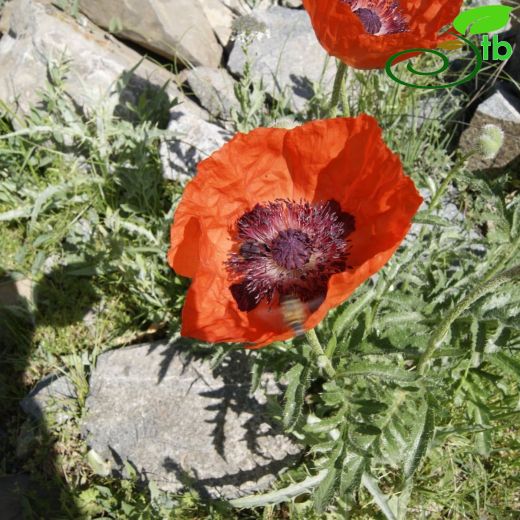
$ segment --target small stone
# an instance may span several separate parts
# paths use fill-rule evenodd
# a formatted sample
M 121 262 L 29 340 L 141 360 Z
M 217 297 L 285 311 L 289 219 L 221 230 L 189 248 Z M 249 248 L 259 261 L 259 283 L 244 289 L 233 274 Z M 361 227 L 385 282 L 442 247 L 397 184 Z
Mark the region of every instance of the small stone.
M 223 69 L 217 69 L 206 67 L 196 67 L 185 72 L 184 76 L 194 94 L 198 99 L 200 103 L 209 113 L 215 117 L 229 120 L 233 110 L 239 110 L 240 106 L 234 92 L 234 79 Z
M 250 396 L 250 367 L 246 352 L 230 352 L 218 368 L 212 369 L 208 360 L 196 354 L 192 347 L 178 339 L 170 343 L 160 342 L 111 351 L 100 355 L 91 377 L 86 418 L 82 428 L 90 447 L 105 461 L 121 472 L 126 461 L 163 490 L 178 492 L 187 480 L 204 497 L 223 497 L 227 499 L 265 489 L 275 479 L 278 472 L 292 465 L 301 450 L 274 425 L 267 411 L 266 392 L 274 393 L 280 390 L 271 378 L 264 378 L 263 389 Z
M 201 160 L 205 159 L 222 146 L 230 139 L 231 135 L 228 131 L 214 124 L 208 122 L 190 113 L 175 110 L 171 111 L 168 129 L 171 133 L 172 137 L 161 142 L 160 153 L 164 178 L 181 182 L 185 182 L 193 177 L 196 171 L 196 166 Z
M 55 421 L 60 424 L 69 419 L 71 415 L 70 407 L 71 401 L 76 399 L 76 391 L 73 384 L 66 376 L 52 374 L 39 381 L 33 389 L 20 403 L 21 406 L 25 413 L 40 421 L 46 413 L 53 413 Z
M 306 11 L 274 6 L 266 10 L 254 9 L 248 17 L 254 17 L 260 26 L 265 26 L 264 34 L 256 36 L 250 44 L 246 54 L 240 41 L 236 41 L 228 62 L 228 67 L 233 74 L 242 75 L 248 58 L 251 62 L 251 72 L 253 80 L 262 81 L 265 89 L 273 97 L 278 98 L 283 94 L 288 96 L 291 107 L 298 111 L 303 109 L 306 103 L 315 93 L 313 84 L 321 82 L 326 94 L 331 92 L 336 70 L 335 60 L 328 56 L 317 40 Z M 240 18 L 235 21 L 235 27 L 240 27 Z

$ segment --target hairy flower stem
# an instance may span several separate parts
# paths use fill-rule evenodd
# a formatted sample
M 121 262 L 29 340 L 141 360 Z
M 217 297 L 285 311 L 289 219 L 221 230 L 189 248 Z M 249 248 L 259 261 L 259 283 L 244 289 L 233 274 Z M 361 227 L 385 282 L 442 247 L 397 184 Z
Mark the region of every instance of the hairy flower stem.
M 417 365 L 417 370 L 419 374 L 424 375 L 428 368 L 428 363 L 434 352 L 440 345 L 444 339 L 454 321 L 476 301 L 486 294 L 497 289 L 499 286 L 520 276 L 520 265 L 518 265 L 496 276 L 487 282 L 473 289 L 459 304 L 455 306 L 441 322 L 433 334 L 426 349 L 421 356 Z
M 346 64 L 341 61 L 338 64 L 337 70 L 334 82 L 332 95 L 328 111 L 328 117 L 336 117 L 338 104 L 340 99 L 343 82 L 347 68 Z
M 310 329 L 312 330 L 307 331 L 305 335 L 308 342 L 317 360 L 319 366 L 323 368 L 330 379 L 334 378 L 336 373 L 330 362 L 329 358 L 326 355 L 314 329 Z

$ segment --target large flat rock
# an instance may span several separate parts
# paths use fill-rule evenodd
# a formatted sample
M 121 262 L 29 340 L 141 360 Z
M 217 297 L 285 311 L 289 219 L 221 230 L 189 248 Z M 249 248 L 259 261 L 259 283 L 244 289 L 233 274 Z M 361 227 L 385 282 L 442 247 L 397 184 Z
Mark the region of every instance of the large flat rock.
M 329 57 L 318 41 L 312 28 L 309 17 L 306 11 L 274 6 L 266 10 L 256 9 L 246 16 L 254 18 L 258 23 L 258 27 L 266 29 L 253 37 L 246 54 L 243 46 L 238 38 L 230 55 L 228 67 L 232 73 L 239 75 L 243 73 L 247 59 L 251 61 L 251 73 L 254 80 L 262 81 L 267 93 L 279 98 L 282 93 L 289 97 L 292 108 L 299 110 L 303 109 L 307 100 L 315 94 L 314 83 L 321 83 L 325 92 L 331 92 L 336 69 L 335 60 Z M 243 27 L 252 27 L 251 19 L 243 19 Z M 238 28 L 241 24 L 239 18 L 235 23 Z
M 196 65 L 218 66 L 222 55 L 222 49 L 218 43 L 212 27 L 199 0 L 80 0 L 80 8 L 92 21 L 107 30 L 113 20 L 118 20 L 121 26 L 118 35 L 137 43 L 148 49 L 173 60 L 178 59 L 187 64 Z M 228 23 L 220 20 L 220 24 Z
M 124 93 L 125 101 L 133 102 L 144 89 L 158 89 L 168 82 L 166 93 L 170 98 L 178 98 L 183 101 L 183 107 L 195 109 L 195 105 L 185 100 L 175 85 L 175 76 L 140 55 L 92 24 L 84 16 L 79 22 L 43 0 L 13 0 L 9 5 L 9 19 L 3 21 L 9 29 L 0 40 L 0 89 L 0 100 L 5 102 L 16 112 L 27 113 L 41 98 L 41 90 L 45 88 L 49 64 L 68 61 L 68 75 L 64 86 L 67 94 L 81 107 L 92 107 L 108 95 L 116 91 L 117 83 L 126 73 L 128 80 Z
M 268 416 L 265 393 L 259 390 L 253 396 L 249 395 L 250 381 L 250 366 L 245 352 L 232 352 L 217 369 L 212 370 L 208 362 L 177 340 L 171 343 L 159 342 L 111 351 L 100 356 L 90 381 L 90 393 L 86 401 L 87 413 L 83 428 L 89 444 L 101 457 L 109 460 L 114 468 L 119 468 L 126 459 L 146 478 L 154 480 L 163 490 L 178 491 L 188 481 L 204 496 L 229 498 L 267 488 L 280 470 L 292 464 L 300 449 L 278 430 Z M 277 392 L 277 386 L 266 378 L 265 383 L 269 392 Z

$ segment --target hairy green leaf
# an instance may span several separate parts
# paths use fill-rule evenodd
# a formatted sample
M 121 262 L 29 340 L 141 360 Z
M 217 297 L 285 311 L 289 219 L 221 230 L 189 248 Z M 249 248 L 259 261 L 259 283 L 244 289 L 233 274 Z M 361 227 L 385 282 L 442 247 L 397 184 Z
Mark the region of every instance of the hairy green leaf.
M 305 394 L 309 383 L 309 367 L 297 364 L 288 371 L 287 376 L 288 385 L 285 394 L 285 403 L 283 417 L 283 424 L 286 429 L 290 431 L 297 423 L 301 417 Z
M 490 362 L 497 368 L 502 371 L 505 371 L 515 378 L 520 382 L 520 361 L 502 352 L 497 352 L 499 353 L 489 355 L 486 359 Z
M 417 378 L 417 375 L 413 372 L 409 372 L 403 369 L 391 365 L 387 365 L 380 363 L 356 362 L 351 364 L 345 369 L 338 374 L 342 377 L 375 377 L 392 381 L 414 382 Z
M 429 443 L 433 436 L 434 432 L 435 422 L 433 408 L 426 400 L 417 415 L 415 424 L 412 430 L 412 441 L 408 449 L 405 453 L 404 468 L 404 474 L 406 479 L 410 479 L 416 471 L 424 456 L 426 455 Z

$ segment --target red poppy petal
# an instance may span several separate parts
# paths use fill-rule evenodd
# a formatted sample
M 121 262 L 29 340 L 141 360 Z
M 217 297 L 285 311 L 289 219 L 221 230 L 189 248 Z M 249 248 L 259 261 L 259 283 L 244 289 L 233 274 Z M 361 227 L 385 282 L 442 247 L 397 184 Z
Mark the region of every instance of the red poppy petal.
M 451 23 L 460 11 L 463 0 L 400 0 L 400 7 L 408 26 L 407 31 L 389 34 L 373 35 L 366 32 L 358 16 L 354 14 L 348 4 L 339 0 L 304 0 L 304 6 L 310 16 L 317 38 L 328 53 L 340 59 L 354 68 L 365 69 L 384 68 L 390 57 L 399 52 L 415 48 L 428 49 L 437 47 L 439 42 L 447 38 L 439 33 L 440 29 Z M 412 57 L 416 54 L 407 54 L 397 59 L 395 63 Z
M 382 140 L 380 128 L 371 116 L 355 117 L 311 122 L 293 130 L 260 129 L 234 139 L 211 157 L 199 165 L 197 177 L 189 184 L 177 211 L 172 229 L 172 246 L 169 253 L 170 264 L 180 273 L 193 277 L 184 308 L 182 334 L 212 342 L 237 342 L 254 344 L 250 348 L 258 348 L 274 341 L 294 337 L 294 332 L 284 321 L 277 295 L 270 305 L 264 299 L 252 310 L 240 311 L 230 288 L 238 280 L 231 280 L 227 265 L 231 252 L 237 250 L 236 219 L 259 203 L 279 198 L 304 199 L 314 203 L 333 199 L 339 202 L 341 209 L 355 216 L 355 231 L 348 236 L 351 246 L 347 259 L 350 269 L 330 277 L 325 302 L 305 320 L 305 329 L 316 326 L 329 309 L 341 303 L 365 280 L 384 265 L 408 231 L 412 217 L 422 200 L 410 179 L 404 175 L 399 158 L 388 149 Z M 263 180 L 267 179 L 270 189 L 266 191 Z

